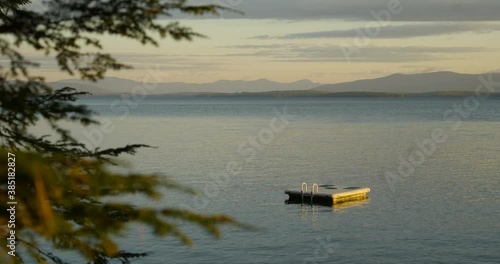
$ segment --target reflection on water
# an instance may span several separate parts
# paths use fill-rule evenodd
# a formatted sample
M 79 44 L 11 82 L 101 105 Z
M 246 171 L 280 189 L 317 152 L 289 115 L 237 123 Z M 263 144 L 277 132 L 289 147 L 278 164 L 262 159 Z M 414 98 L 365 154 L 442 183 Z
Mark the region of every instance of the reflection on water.
M 297 208 L 296 212 L 300 212 L 300 217 L 301 223 L 310 223 L 314 225 L 321 219 L 317 214 L 330 213 L 348 213 L 350 209 L 356 208 L 361 209 L 369 207 L 370 198 L 366 196 L 366 198 L 355 201 L 346 202 L 327 206 L 328 205 L 310 204 L 303 204 L 295 202 L 289 203 L 287 199 L 284 203 L 293 208 Z
M 370 200 L 370 196 L 361 197 L 356 200 L 340 203 L 327 205 L 323 204 L 311 204 L 307 202 L 303 203 L 295 201 L 285 200 L 285 204 L 290 205 L 300 205 L 301 211 L 312 212 L 332 212 L 345 210 L 345 209 L 354 207 L 365 208 L 369 207 Z
M 333 205 L 332 208 L 334 212 L 342 212 L 347 209 L 352 208 L 368 208 L 370 203 L 370 198 L 368 195 L 367 197 L 361 198 L 355 201 L 351 201 L 337 204 Z

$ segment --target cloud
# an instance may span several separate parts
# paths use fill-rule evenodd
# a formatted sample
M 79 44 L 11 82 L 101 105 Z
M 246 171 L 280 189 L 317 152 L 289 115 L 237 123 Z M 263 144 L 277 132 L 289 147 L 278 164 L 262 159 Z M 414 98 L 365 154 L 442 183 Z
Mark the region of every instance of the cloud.
M 391 14 L 390 21 L 500 21 L 500 1 L 496 0 L 376 0 L 261 0 L 223 0 L 195 1 L 191 0 L 190 3 L 214 3 L 240 10 L 245 12 L 244 18 L 257 19 L 279 19 L 296 20 L 335 19 L 358 20 L 370 21 L 374 19 L 372 13 L 378 13 L 388 9 L 388 3 L 398 3 L 402 11 L 397 14 Z M 222 18 L 242 18 L 241 15 L 228 12 L 222 12 Z
M 472 47 L 424 47 L 418 46 L 396 47 L 369 46 L 360 49 L 360 52 L 352 54 L 350 58 L 352 62 L 409 62 L 443 60 L 450 60 L 465 59 L 464 55 L 473 53 L 484 52 L 499 51 L 495 49 Z M 249 49 L 253 51 L 249 52 L 244 52 L 226 54 L 225 56 L 244 57 L 256 57 L 264 60 L 294 62 L 345 62 L 346 58 L 342 49 L 338 46 L 313 46 L 315 45 L 306 46 L 289 44 L 287 45 L 253 45 L 247 48 L 240 46 L 237 48 L 242 50 Z
M 215 4 L 243 11 L 245 15 L 238 14 L 233 12 L 222 11 L 221 18 L 229 19 L 234 18 L 263 19 L 305 20 L 328 19 L 338 19 L 370 21 L 374 20 L 372 13 L 379 13 L 388 10 L 388 3 L 398 3 L 402 11 L 397 14 L 390 14 L 390 21 L 500 21 L 500 1 L 496 0 L 306 0 L 190 0 L 189 4 Z M 33 0 L 27 8 L 33 10 L 46 10 L 41 0 Z M 183 18 L 192 18 L 203 19 L 216 17 L 209 15 L 201 17 L 181 14 L 172 12 L 174 19 Z
M 383 27 L 375 25 L 369 24 L 365 27 L 343 30 L 334 30 L 310 32 L 298 33 L 283 35 L 279 36 L 263 35 L 251 37 L 251 39 L 299 39 L 322 38 L 352 38 L 362 36 L 369 34 L 371 38 L 407 38 L 442 35 L 453 34 L 468 32 L 483 33 L 487 32 L 500 31 L 500 25 L 479 23 L 426 23 L 420 24 L 395 25 Z
M 152 68 L 159 67 L 164 70 L 198 70 L 215 71 L 220 69 L 228 63 L 226 62 L 218 60 L 217 56 L 211 55 L 175 55 L 155 54 L 133 53 L 135 52 L 125 53 L 120 53 L 116 52 L 110 54 L 121 63 L 131 66 L 136 70 L 150 69 Z M 47 56 L 34 53 L 28 53 L 24 55 L 26 59 L 40 64 L 40 69 L 49 70 L 58 70 L 59 68 L 56 59 L 52 56 Z M 8 60 L 0 60 L 0 66 L 6 67 Z

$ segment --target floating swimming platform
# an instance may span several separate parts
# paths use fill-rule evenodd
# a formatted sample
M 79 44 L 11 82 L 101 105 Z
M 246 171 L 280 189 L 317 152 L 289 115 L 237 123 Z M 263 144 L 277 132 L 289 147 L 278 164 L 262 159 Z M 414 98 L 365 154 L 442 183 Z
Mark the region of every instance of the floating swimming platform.
M 289 203 L 299 203 L 303 204 L 305 203 L 327 205 L 331 205 L 338 204 L 346 202 L 355 201 L 359 201 L 367 199 L 367 193 L 370 192 L 370 188 L 360 187 L 340 186 L 328 184 L 323 185 L 313 184 L 311 190 L 308 190 L 307 183 L 303 182 L 300 190 L 293 189 L 285 190 L 285 194 L 289 194 L 289 200 L 286 201 Z

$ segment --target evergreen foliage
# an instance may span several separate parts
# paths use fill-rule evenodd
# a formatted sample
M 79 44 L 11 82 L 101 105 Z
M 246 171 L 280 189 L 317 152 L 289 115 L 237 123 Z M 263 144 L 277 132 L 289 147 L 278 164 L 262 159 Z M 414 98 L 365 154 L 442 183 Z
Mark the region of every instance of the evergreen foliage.
M 193 194 L 193 190 L 184 187 L 160 175 L 119 174 L 110 172 L 107 167 L 114 164 L 117 156 L 127 153 L 134 154 L 138 148 L 149 147 L 139 143 L 111 149 L 90 148 L 73 137 L 69 131 L 61 125 L 61 121 L 69 121 L 85 126 L 98 124 L 87 107 L 75 103 L 79 96 L 86 94 L 69 87 L 58 90 L 51 89 L 44 81 L 43 76 L 31 76 L 29 69 L 40 65 L 25 58 L 20 50 L 21 46 L 33 48 L 55 58 L 60 70 L 85 80 L 96 81 L 103 78 L 108 70 L 126 69 L 130 67 L 119 62 L 110 54 L 103 52 L 98 35 L 113 35 L 127 38 L 145 45 L 159 45 L 156 36 L 178 40 L 191 40 L 202 35 L 195 32 L 190 28 L 169 20 L 173 12 L 191 15 L 216 15 L 227 8 L 217 5 L 188 5 L 185 0 L 162 1 L 158 0 L 44 0 L 45 10 L 35 10 L 25 7 L 32 1 L 22 0 L 0 0 L 0 52 L 4 64 L 0 64 L 0 173 L 3 178 L 0 182 L 0 225 L 4 231 L 8 229 L 9 188 L 6 173 L 13 163 L 8 157 L 15 158 L 15 191 L 16 211 L 15 232 L 18 248 L 22 247 L 29 256 L 21 256 L 18 249 L 14 258 L 6 254 L 10 249 L 2 245 L 0 250 L 2 263 L 22 263 L 27 259 L 34 259 L 41 263 L 67 263 L 55 254 L 44 250 L 39 246 L 41 241 L 48 241 L 57 250 L 71 250 L 80 253 L 89 263 L 102 264 L 115 259 L 127 264 L 132 259 L 145 256 L 144 252 L 125 252 L 114 238 L 124 232 L 130 223 L 140 223 L 150 227 L 157 236 L 173 235 L 189 246 L 192 240 L 180 229 L 179 220 L 195 223 L 216 237 L 220 237 L 220 224 L 242 225 L 223 215 L 206 215 L 173 207 L 160 209 L 136 206 L 125 202 L 109 202 L 109 197 L 118 197 L 130 194 L 141 194 L 152 199 L 160 199 L 165 190 L 178 190 Z M 39 137 L 30 133 L 29 129 L 42 120 L 48 123 L 53 131 L 52 135 Z M 9 235 L 4 232 L 1 236 L 4 240 Z

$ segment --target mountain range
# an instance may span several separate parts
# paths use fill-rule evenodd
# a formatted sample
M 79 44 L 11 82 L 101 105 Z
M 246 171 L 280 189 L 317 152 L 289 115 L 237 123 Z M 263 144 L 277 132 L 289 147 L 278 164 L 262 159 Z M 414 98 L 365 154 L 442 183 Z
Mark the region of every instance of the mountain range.
M 80 91 L 88 92 L 95 95 L 119 94 L 140 92 L 146 90 L 148 95 L 170 94 L 179 93 L 198 93 L 202 92 L 219 93 L 257 92 L 299 90 L 309 90 L 322 84 L 312 82 L 309 80 L 301 80 L 290 83 L 283 83 L 271 81 L 266 79 L 262 79 L 251 81 L 225 80 L 220 80 L 215 82 L 199 84 L 195 83 L 170 82 L 168 83 L 144 83 L 126 79 L 113 77 L 108 77 L 95 83 L 73 79 L 64 80 L 48 83 L 52 88 L 72 87 Z
M 110 77 L 95 83 L 73 79 L 63 80 L 49 83 L 53 88 L 72 87 L 80 91 L 88 92 L 94 95 L 103 95 L 145 92 L 149 95 L 192 93 L 259 93 L 273 91 L 302 91 L 307 90 L 329 92 L 358 92 L 403 94 L 414 93 L 453 92 L 473 92 L 480 83 L 479 78 L 481 74 L 463 74 L 451 72 L 435 72 L 431 73 L 409 74 L 393 74 L 385 77 L 332 84 L 323 84 L 315 83 L 309 80 L 304 80 L 288 83 L 283 83 L 262 79 L 251 81 L 227 80 L 220 80 L 215 82 L 202 84 L 177 82 L 163 83 L 143 83 L 122 78 Z M 500 82 L 500 73 L 492 73 L 492 79 Z
M 477 86 L 481 84 L 479 80 L 480 74 L 463 74 L 451 72 L 435 72 L 431 73 L 409 74 L 395 74 L 380 78 L 360 80 L 349 82 L 333 84 L 328 84 L 313 88 L 312 90 L 334 92 L 369 92 L 392 93 L 400 93 L 398 94 L 410 93 L 450 92 L 448 91 L 461 92 L 473 92 Z M 493 80 L 500 81 L 500 73 L 492 73 Z

